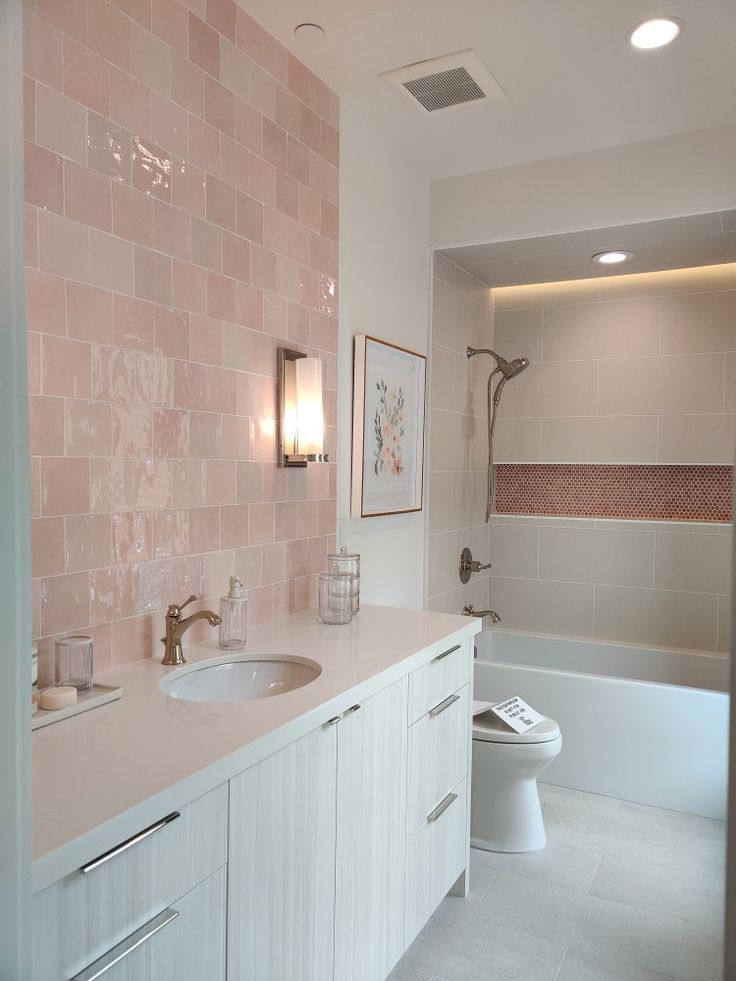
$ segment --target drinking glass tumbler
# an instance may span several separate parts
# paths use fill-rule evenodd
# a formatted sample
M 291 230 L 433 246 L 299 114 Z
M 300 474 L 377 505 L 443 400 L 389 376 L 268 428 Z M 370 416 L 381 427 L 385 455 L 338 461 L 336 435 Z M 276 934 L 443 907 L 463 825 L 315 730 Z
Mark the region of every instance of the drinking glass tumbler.
M 319 619 L 325 624 L 342 624 L 349 623 L 352 618 L 353 576 L 348 574 L 329 572 L 319 574 Z
M 360 553 L 350 553 L 343 550 L 337 553 L 328 553 L 327 571 L 331 572 L 349 574 L 353 576 L 353 586 L 352 609 L 353 616 L 359 612 L 360 580 Z
M 93 681 L 93 641 L 91 637 L 79 635 L 60 638 L 55 642 L 55 686 L 70 686 L 76 688 L 79 693 L 92 689 Z

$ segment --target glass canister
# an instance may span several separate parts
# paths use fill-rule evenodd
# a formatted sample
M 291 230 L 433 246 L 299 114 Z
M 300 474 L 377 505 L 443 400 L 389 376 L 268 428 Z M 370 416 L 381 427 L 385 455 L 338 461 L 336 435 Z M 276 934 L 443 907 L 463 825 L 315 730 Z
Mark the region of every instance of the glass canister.
M 352 610 L 353 616 L 359 611 L 360 583 L 360 553 L 348 553 L 344 547 L 338 553 L 329 553 L 327 559 L 327 571 L 332 572 L 353 575 L 353 587 Z
M 63 637 L 57 640 L 55 644 L 55 686 L 68 686 L 76 688 L 78 692 L 83 692 L 92 688 L 93 682 L 93 639 L 87 636 L 80 635 Z
M 349 623 L 352 618 L 353 586 L 353 576 L 349 574 L 337 573 L 328 571 L 319 574 L 319 619 L 325 624 L 342 624 Z

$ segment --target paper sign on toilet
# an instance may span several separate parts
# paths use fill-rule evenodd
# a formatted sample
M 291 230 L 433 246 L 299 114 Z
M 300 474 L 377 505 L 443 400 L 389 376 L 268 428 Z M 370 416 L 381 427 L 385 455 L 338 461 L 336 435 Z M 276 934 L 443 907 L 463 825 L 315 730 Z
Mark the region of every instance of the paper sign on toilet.
M 518 733 L 522 733 L 543 722 L 545 718 L 533 709 L 517 695 L 491 707 L 491 711 Z

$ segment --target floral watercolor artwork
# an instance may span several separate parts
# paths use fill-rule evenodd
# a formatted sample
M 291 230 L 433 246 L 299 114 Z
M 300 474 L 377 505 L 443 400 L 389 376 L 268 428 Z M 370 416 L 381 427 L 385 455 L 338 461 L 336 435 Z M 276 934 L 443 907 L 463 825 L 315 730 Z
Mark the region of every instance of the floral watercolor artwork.
M 374 472 L 377 476 L 390 466 L 390 470 L 393 476 L 400 477 L 403 471 L 401 438 L 405 435 L 404 422 L 404 397 L 402 387 L 390 391 L 383 379 L 375 384 L 379 394 L 379 405 L 375 413 L 374 426 L 376 441 Z
M 395 514 L 422 510 L 426 356 L 359 334 L 355 339 L 353 426 L 353 481 L 351 499 L 351 513 L 355 518 Z

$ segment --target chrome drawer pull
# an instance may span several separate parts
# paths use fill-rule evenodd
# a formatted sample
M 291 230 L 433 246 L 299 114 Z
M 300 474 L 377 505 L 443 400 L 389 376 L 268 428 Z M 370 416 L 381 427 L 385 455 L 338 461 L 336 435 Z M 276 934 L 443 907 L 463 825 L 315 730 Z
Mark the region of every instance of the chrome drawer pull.
M 331 718 L 325 723 L 325 727 L 330 726 L 334 726 L 338 724 L 341 720 L 342 716 L 336 716 Z
M 440 661 L 449 655 L 460 649 L 462 645 L 458 644 L 433 658 L 431 663 L 435 663 Z
M 457 794 L 450 792 L 427 817 L 427 822 L 435 822 L 444 812 L 457 798 Z
M 355 704 L 346 710 L 343 714 L 343 716 L 347 716 L 356 712 L 361 708 L 361 704 Z
M 434 717 L 442 713 L 454 703 L 460 699 L 460 694 L 455 694 L 448 697 L 431 709 L 429 713 L 430 717 Z
M 130 848 L 166 826 L 176 819 L 180 817 L 180 812 L 175 811 L 118 845 L 82 866 L 79 871 L 85 875 L 109 860 L 126 851 Z
M 79 973 L 73 976 L 69 981 L 95 981 L 153 936 L 169 923 L 179 916 L 178 911 L 172 908 L 166 908 L 129 936 L 111 949 Z

